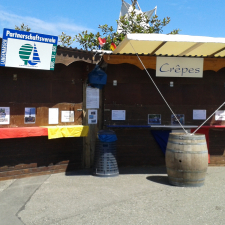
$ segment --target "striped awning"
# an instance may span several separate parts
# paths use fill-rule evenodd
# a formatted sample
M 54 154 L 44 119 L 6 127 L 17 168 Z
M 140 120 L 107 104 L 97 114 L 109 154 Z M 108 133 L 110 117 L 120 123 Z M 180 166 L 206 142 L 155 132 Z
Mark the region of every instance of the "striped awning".
M 125 38 L 117 47 L 113 52 L 113 54 L 136 54 L 134 53 L 143 54 L 154 55 L 158 56 L 162 55 L 163 56 L 178 56 L 183 57 L 181 56 L 202 57 L 225 57 L 225 38 L 219 38 L 200 36 L 194 36 L 175 34 L 177 35 L 155 34 L 128 34 Z

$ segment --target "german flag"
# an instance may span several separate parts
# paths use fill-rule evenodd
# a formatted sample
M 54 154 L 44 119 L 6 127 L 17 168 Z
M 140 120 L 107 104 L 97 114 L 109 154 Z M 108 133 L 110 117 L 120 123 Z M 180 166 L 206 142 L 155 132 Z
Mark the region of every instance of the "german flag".
M 116 45 L 112 42 L 110 48 L 113 52 L 116 48 Z

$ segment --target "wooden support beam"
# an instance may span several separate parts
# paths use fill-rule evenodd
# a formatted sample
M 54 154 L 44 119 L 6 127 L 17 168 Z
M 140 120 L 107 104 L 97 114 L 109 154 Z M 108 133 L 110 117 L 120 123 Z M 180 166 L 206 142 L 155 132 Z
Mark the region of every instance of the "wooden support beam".
M 157 51 L 168 42 L 162 42 L 157 48 L 150 53 L 151 56 L 155 54 L 156 52 Z
M 224 47 L 219 50 L 210 55 L 209 57 L 213 57 L 218 53 L 224 50 L 225 50 L 225 47 Z
M 144 69 L 142 65 L 138 59 L 136 55 L 104 55 L 103 58 L 106 63 L 111 64 L 121 64 L 125 63 L 132 64 L 138 67 L 142 70 Z M 208 70 L 212 70 L 216 72 L 224 67 L 225 67 L 225 58 L 204 58 L 204 64 L 203 69 L 204 71 Z M 156 56 L 152 56 L 148 55 L 144 56 L 141 55 L 139 56 L 142 61 L 147 69 L 156 69 Z

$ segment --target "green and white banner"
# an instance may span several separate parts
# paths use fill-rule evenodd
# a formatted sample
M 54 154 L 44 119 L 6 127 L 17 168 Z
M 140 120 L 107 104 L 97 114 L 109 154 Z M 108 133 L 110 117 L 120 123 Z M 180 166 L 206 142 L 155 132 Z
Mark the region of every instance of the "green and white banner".
M 22 31 L 9 29 L 4 29 L 3 32 L 0 66 L 22 68 L 34 69 L 49 70 L 54 70 L 55 60 L 57 48 L 57 44 L 58 38 L 57 36 L 53 36 Z

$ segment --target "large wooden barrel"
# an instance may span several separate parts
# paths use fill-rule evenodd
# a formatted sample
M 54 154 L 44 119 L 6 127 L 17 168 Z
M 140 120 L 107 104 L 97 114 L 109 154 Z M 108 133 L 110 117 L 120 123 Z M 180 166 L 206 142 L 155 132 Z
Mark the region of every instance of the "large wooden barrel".
M 169 181 L 172 185 L 189 187 L 187 186 L 202 186 L 204 183 L 208 165 L 208 152 L 206 140 L 205 135 L 201 134 L 195 134 L 193 135 L 181 133 L 170 133 L 167 145 L 166 152 L 166 165 Z

